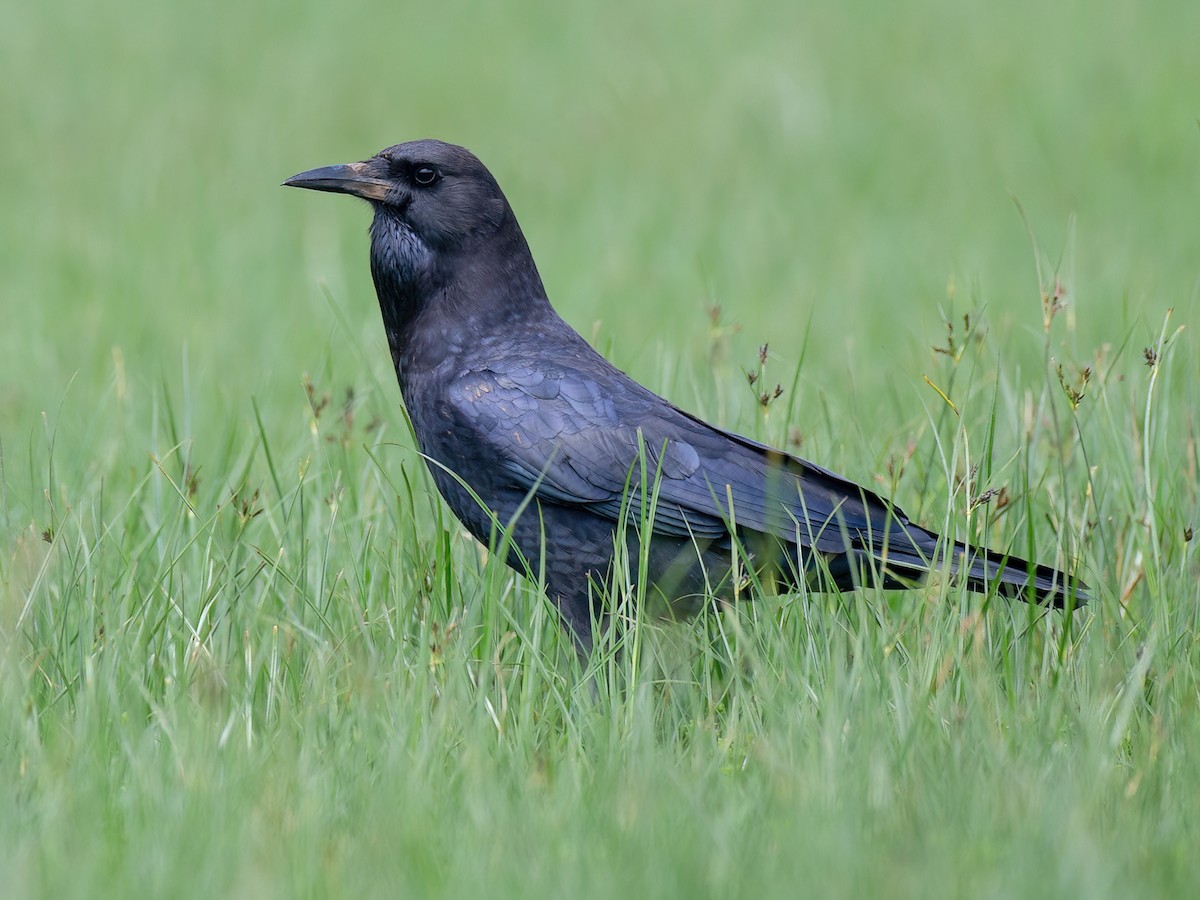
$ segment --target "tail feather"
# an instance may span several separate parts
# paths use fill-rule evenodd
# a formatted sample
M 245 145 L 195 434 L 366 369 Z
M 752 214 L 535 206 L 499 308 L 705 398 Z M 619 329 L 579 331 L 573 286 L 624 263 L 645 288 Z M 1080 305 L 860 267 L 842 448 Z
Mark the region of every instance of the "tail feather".
M 1024 559 L 955 541 L 952 555 L 947 554 L 944 545 L 940 550 L 911 556 L 905 553 L 891 554 L 885 565 L 899 574 L 922 578 L 933 568 L 929 560 L 943 559 L 955 576 L 964 577 L 970 590 L 985 593 L 994 591 L 1007 598 L 1016 598 L 1059 609 L 1082 606 L 1091 601 L 1090 588 L 1081 580 L 1051 566 L 1033 563 Z
M 1055 568 L 960 541 L 951 541 L 898 516 L 882 541 L 869 534 L 843 532 L 847 550 L 840 552 L 809 552 L 798 550 L 799 542 L 776 545 L 781 552 L 776 569 L 789 582 L 831 586 L 844 592 L 869 583 L 885 589 L 905 589 L 924 582 L 932 571 L 947 570 L 953 576 L 964 580 L 970 591 L 992 593 L 1058 609 L 1079 607 L 1091 602 L 1090 588 L 1079 577 Z M 748 531 L 740 536 L 751 549 L 761 546 L 762 535 Z
M 1015 556 L 1006 556 L 997 552 L 958 543 L 956 549 L 955 572 L 962 572 L 965 563 L 965 575 L 971 589 L 985 592 L 998 584 L 998 592 L 1007 597 L 1029 599 L 1031 591 L 1036 602 L 1058 608 L 1084 605 L 1091 600 L 1088 586 L 1081 580 L 1051 566 L 1033 563 Z
M 958 541 L 951 543 L 928 531 L 905 522 L 903 531 L 891 533 L 886 547 L 869 547 L 861 552 L 860 562 L 876 570 L 882 569 L 883 586 L 887 587 L 896 580 L 922 581 L 933 569 L 947 567 L 954 576 L 964 578 L 970 590 L 985 593 L 994 591 L 1007 598 L 1016 598 L 1059 609 L 1084 605 L 1091 600 L 1089 587 L 1079 578 L 1050 566 L 1033 563 L 1021 558 Z M 908 546 L 902 548 L 896 539 L 901 533 Z

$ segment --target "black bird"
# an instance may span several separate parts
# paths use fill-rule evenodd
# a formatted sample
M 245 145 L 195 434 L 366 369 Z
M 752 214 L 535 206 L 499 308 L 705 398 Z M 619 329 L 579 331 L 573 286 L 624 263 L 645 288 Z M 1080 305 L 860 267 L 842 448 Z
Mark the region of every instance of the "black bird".
M 582 652 L 592 645 L 594 625 L 608 619 L 599 599 L 619 548 L 676 613 L 694 611 L 705 596 L 728 595 L 746 565 L 788 584 L 849 590 L 863 584 L 910 588 L 934 568 L 948 568 L 976 591 L 996 591 L 1060 607 L 1086 602 L 1086 585 L 1052 568 L 943 538 L 909 520 L 897 505 L 825 468 L 703 422 L 632 380 L 598 353 L 553 310 L 514 212 L 491 173 L 465 148 L 430 139 L 395 145 L 362 162 L 313 169 L 286 180 L 287 186 L 350 194 L 372 203 L 370 267 L 402 396 L 434 481 L 457 518 L 483 543 L 510 528 L 509 565 L 525 574 L 543 572 L 547 591 Z M 652 531 L 645 565 L 639 567 L 640 529 Z

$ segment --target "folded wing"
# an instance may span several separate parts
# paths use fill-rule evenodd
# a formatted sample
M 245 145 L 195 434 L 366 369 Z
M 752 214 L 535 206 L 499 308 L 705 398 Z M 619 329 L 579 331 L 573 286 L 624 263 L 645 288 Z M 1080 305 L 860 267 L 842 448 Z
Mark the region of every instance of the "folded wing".
M 637 516 L 651 496 L 655 501 L 654 532 L 708 539 L 728 538 L 731 528 L 774 536 L 788 543 L 826 553 L 866 550 L 881 556 L 887 544 L 907 562 L 924 566 L 937 544 L 936 536 L 909 523 L 904 513 L 874 493 L 811 463 L 706 424 L 626 379 L 616 384 L 566 370 L 553 374 L 531 367 L 471 373 L 452 387 L 452 404 L 492 448 L 512 482 L 550 502 L 584 505 L 617 521 L 623 508 Z

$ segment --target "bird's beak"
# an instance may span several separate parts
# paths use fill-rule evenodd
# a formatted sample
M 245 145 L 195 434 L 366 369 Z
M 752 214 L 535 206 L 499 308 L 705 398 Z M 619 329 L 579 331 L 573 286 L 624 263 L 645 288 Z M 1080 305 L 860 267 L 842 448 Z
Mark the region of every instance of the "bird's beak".
M 345 193 L 371 201 L 385 202 L 393 185 L 387 179 L 380 177 L 373 171 L 372 160 L 362 162 L 322 167 L 299 173 L 286 180 L 282 185 L 321 191 Z

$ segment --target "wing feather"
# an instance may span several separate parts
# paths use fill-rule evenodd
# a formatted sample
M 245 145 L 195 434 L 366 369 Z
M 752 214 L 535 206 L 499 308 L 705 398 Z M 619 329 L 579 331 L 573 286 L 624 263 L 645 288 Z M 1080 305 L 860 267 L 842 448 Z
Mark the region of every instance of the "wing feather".
M 910 525 L 903 512 L 874 493 L 830 471 L 744 437 L 712 426 L 673 406 L 620 374 L 602 385 L 594 376 L 565 369 L 552 373 L 529 368 L 503 372 L 477 371 L 459 380 L 449 391 L 455 411 L 476 425 L 479 438 L 488 442 L 513 484 L 558 504 L 584 505 L 617 521 L 623 508 L 639 516 L 644 505 L 642 461 L 646 463 L 645 482 L 656 495 L 654 530 L 658 533 L 714 539 L 728 536 L 732 520 L 740 530 L 755 531 L 828 553 L 898 540 L 906 550 L 925 552 L 928 532 Z

